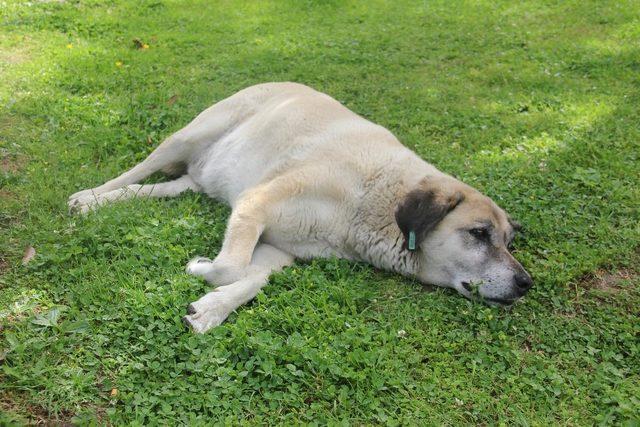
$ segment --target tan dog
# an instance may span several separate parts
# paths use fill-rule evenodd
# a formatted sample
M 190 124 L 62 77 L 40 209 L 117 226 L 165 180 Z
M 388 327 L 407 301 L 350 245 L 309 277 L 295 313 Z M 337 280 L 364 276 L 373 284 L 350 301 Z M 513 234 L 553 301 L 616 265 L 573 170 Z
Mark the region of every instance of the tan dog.
M 493 201 L 467 185 L 441 172 L 401 144 L 388 130 L 357 115 L 330 97 L 303 85 L 291 83 L 268 83 L 247 88 L 205 110 L 188 125 L 168 138 L 142 162 L 120 176 L 98 187 L 71 195 L 68 206 L 83 213 L 102 203 L 134 197 L 169 197 L 189 189 L 229 203 L 232 209 L 223 245 L 216 259 L 196 258 L 189 262 L 187 271 L 220 286 L 189 306 L 183 321 L 199 333 L 222 323 L 233 310 L 255 297 L 271 273 L 293 263 L 294 258 L 337 257 L 368 262 L 376 267 L 414 277 L 425 283 L 454 288 L 468 298 L 481 297 L 491 303 L 509 305 L 526 293 L 532 284 L 531 278 L 508 251 L 514 235 L 514 223 Z M 177 172 L 183 176 L 171 182 L 151 185 L 137 185 L 139 181 L 160 170 Z

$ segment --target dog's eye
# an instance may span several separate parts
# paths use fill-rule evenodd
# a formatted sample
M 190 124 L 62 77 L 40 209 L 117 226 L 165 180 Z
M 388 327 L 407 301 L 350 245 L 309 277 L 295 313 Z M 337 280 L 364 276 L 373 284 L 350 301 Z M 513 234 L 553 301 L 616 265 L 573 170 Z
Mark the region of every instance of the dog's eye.
M 469 233 L 479 240 L 481 240 L 485 241 L 489 239 L 489 231 L 485 228 L 474 228 L 469 230 Z

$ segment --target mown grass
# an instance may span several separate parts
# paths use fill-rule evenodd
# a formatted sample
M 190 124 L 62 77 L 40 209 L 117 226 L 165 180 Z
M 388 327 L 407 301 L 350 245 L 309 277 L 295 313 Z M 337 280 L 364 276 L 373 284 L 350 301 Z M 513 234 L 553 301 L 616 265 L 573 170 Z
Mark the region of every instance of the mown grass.
M 640 90 L 640 3 L 636 1 L 502 2 L 233 2 L 117 1 L 16 2 L 0 2 L 0 149 L 2 153 L 0 229 L 0 423 L 58 422 L 133 424 L 279 423 L 498 424 L 568 425 L 632 423 L 640 418 L 639 293 L 638 289 Z M 537 283 L 523 302 L 509 310 L 494 309 L 366 266 L 332 259 L 300 263 L 273 277 L 263 293 L 220 327 L 200 337 L 187 332 L 179 322 L 187 304 L 208 291 L 205 284 L 182 271 L 190 256 L 216 255 L 229 209 L 199 195 L 116 204 L 82 218 L 67 215 L 67 195 L 96 185 L 140 161 L 164 138 L 211 104 L 255 82 L 296 80 L 328 93 L 366 117 L 385 126 L 426 159 L 490 195 L 526 226 L 515 252 Z M 25 267 L 20 262 L 24 247 L 34 246 L 38 255 Z

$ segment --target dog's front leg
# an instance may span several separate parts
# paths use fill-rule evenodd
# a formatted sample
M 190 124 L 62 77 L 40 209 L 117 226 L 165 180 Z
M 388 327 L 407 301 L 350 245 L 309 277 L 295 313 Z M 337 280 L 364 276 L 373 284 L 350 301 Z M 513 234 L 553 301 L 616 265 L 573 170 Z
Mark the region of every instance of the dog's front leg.
M 245 277 L 247 273 L 247 268 L 251 262 L 255 248 L 268 220 L 271 207 L 294 194 L 296 184 L 294 180 L 279 178 L 268 183 L 245 191 L 238 199 L 234 205 L 227 227 L 223 244 L 219 254 L 213 261 L 207 258 L 198 257 L 190 261 L 186 272 L 202 277 L 210 283 L 221 286 L 231 284 Z
M 233 209 L 229 219 L 222 247 L 218 255 L 213 261 L 207 258 L 199 257 L 191 260 L 187 266 L 187 273 L 202 277 L 210 283 L 220 286 L 231 284 L 243 278 L 247 272 L 247 268 L 251 262 L 253 252 L 264 228 L 265 217 L 264 212 L 266 208 L 259 195 L 252 193 L 241 198 Z
M 219 287 L 188 306 L 187 310 L 189 314 L 183 317 L 183 322 L 195 332 L 202 333 L 213 327 L 220 325 L 236 308 L 254 298 L 260 290 L 268 281 L 269 276 L 272 272 L 280 270 L 284 267 L 293 263 L 292 256 L 272 246 L 265 244 L 261 244 L 256 247 L 250 264 L 247 268 L 243 278 L 231 284 Z

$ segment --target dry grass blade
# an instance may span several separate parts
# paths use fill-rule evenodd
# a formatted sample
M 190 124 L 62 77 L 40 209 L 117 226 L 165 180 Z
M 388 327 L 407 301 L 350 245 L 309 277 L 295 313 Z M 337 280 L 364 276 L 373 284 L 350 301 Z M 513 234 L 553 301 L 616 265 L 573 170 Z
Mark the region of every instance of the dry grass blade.
M 36 254 L 36 249 L 31 246 L 26 246 L 24 254 L 22 260 L 22 265 L 26 265 L 30 262 L 32 261 Z

